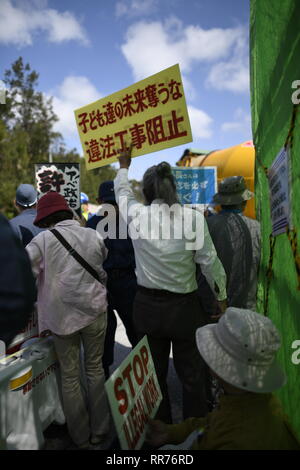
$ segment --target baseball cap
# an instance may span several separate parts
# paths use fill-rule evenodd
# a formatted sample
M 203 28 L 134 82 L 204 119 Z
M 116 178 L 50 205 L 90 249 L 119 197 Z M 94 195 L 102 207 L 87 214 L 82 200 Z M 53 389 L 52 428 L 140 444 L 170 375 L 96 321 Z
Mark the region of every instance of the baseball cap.
M 16 194 L 16 203 L 21 206 L 26 207 L 30 207 L 37 203 L 37 192 L 33 186 L 29 184 L 20 184 L 17 189 Z
M 114 182 L 112 181 L 104 181 L 99 187 L 98 196 L 99 194 L 99 199 L 100 199 L 104 202 L 116 202 L 114 190 Z

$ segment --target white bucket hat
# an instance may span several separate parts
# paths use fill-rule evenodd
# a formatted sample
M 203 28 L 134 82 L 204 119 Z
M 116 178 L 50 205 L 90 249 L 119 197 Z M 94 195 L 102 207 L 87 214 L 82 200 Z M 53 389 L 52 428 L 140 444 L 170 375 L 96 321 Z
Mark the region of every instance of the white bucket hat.
M 255 312 L 248 310 L 230 307 L 226 311 L 217 324 L 210 324 L 200 328 L 196 332 L 196 342 L 201 355 L 210 368 L 222 379 L 235 387 L 258 393 L 268 393 L 280 388 L 286 383 L 286 378 L 275 358 L 276 352 L 280 347 L 281 342 L 279 334 L 270 319 Z

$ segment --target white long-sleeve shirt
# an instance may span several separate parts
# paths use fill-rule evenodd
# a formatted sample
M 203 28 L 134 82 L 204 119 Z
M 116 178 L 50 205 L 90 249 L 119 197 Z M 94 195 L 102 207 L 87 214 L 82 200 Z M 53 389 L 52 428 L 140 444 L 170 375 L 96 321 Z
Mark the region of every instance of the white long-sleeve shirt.
M 100 314 L 106 311 L 107 306 L 105 286 L 98 281 L 83 267 L 73 257 L 55 236 L 48 229 L 39 234 L 26 246 L 31 262 L 33 271 L 38 280 L 38 314 L 39 332 L 49 330 L 59 335 L 68 335 L 91 324 Z M 106 281 L 106 274 L 102 267 L 103 262 L 108 254 L 102 238 L 95 230 L 82 227 L 76 220 L 65 220 L 56 224 L 55 227 L 69 243 L 98 273 L 102 282 Z
M 128 169 L 120 169 L 114 181 L 115 196 L 121 211 L 126 197 L 128 212 L 127 221 L 135 252 L 137 283 L 143 287 L 164 290 L 179 293 L 188 293 L 197 290 L 196 274 L 196 262 L 200 265 L 202 271 L 218 300 L 223 300 L 227 297 L 226 292 L 226 274 L 217 254 L 209 233 L 204 216 L 196 210 L 177 205 L 177 210 L 168 218 L 169 209 L 167 205 L 162 205 L 162 201 L 155 200 L 148 207 L 136 201 L 128 179 Z M 170 237 L 164 238 L 163 233 L 166 229 L 166 220 L 170 225 Z M 183 229 L 180 238 L 176 234 L 181 227 Z M 152 227 L 152 236 L 149 236 L 149 227 Z

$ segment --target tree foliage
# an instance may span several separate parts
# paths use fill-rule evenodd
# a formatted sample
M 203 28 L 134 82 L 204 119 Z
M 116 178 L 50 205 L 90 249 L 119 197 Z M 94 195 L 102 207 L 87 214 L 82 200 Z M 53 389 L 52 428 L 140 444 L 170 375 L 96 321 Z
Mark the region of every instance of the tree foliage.
M 97 198 L 99 184 L 104 181 L 114 179 L 116 172 L 113 167 L 107 166 L 90 171 L 86 170 L 84 161 L 75 149 L 67 151 L 64 144 L 63 137 L 58 133 L 54 131 L 54 124 L 58 121 L 59 117 L 55 115 L 52 105 L 52 98 L 46 98 L 44 94 L 37 90 L 39 74 L 31 68 L 29 64 L 24 64 L 21 56 L 12 65 L 10 69 L 5 71 L 2 79 L 6 87 L 6 97 L 5 104 L 0 104 L 0 211 L 10 218 L 16 214 L 13 202 L 18 185 L 24 183 L 35 184 L 34 163 L 49 162 L 49 151 L 51 147 L 56 149 L 52 154 L 53 162 L 80 162 L 81 174 L 81 190 L 88 194 L 92 202 Z

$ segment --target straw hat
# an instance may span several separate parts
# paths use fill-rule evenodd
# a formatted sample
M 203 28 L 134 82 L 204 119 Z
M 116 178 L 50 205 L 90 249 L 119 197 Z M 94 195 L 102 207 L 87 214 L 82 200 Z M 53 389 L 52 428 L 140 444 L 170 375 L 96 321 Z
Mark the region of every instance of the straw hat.
M 196 342 L 201 355 L 210 368 L 222 379 L 235 387 L 258 393 L 268 393 L 280 388 L 286 383 L 286 378 L 275 358 L 276 353 L 280 347 L 280 335 L 270 319 L 255 312 L 248 310 L 230 307 L 226 311 L 217 324 L 210 324 L 200 328 L 196 332 Z

